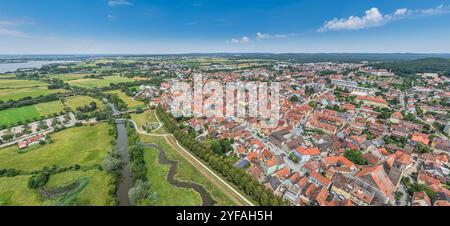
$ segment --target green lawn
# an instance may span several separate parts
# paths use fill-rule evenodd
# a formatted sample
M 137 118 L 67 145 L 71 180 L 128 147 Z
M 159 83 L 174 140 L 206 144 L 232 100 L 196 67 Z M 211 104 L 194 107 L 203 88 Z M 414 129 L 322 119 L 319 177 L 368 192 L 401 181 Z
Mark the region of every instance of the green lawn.
M 145 104 L 143 102 L 137 101 L 132 98 L 128 96 L 124 93 L 119 90 L 115 90 L 113 91 L 109 91 L 105 93 L 114 94 L 116 95 L 126 103 L 128 107 L 128 109 L 133 110 L 137 109 L 139 107 L 145 108 Z
M 58 113 L 64 110 L 64 107 L 61 101 L 54 101 L 52 102 L 42 103 L 34 105 L 17 108 L 13 108 L 0 111 L 0 125 L 14 125 L 19 122 L 25 122 L 26 120 L 30 120 L 34 121 L 35 118 L 40 119 L 41 116 L 46 117 L 53 115 L 54 113 Z
M 158 197 L 157 201 L 155 205 L 160 206 L 198 206 L 202 204 L 201 198 L 199 194 L 192 189 L 188 189 L 178 188 L 170 184 L 166 179 L 170 166 L 168 165 L 163 165 L 159 164 L 158 159 L 159 151 L 153 148 L 145 148 L 144 158 L 148 169 L 147 177 L 149 182 L 151 186 L 152 191 L 156 192 Z
M 198 184 L 204 187 L 206 191 L 210 193 L 213 199 L 217 202 L 216 205 L 221 206 L 231 206 L 236 204 L 232 201 L 221 191 L 208 179 L 202 176 L 198 170 L 174 150 L 172 146 L 167 143 L 164 138 L 160 137 L 140 135 L 142 141 L 148 143 L 154 143 L 158 145 L 164 149 L 168 159 L 178 161 L 178 168 L 175 177 L 177 180 L 186 181 L 190 181 Z
M 0 169 L 11 168 L 26 170 L 41 170 L 43 167 L 57 165 L 63 167 L 79 164 L 83 166 L 92 166 L 101 163 L 104 158 L 111 147 L 110 142 L 112 138 L 108 134 L 109 125 L 105 123 L 92 126 L 87 126 L 70 128 L 65 130 L 51 135 L 54 142 L 25 153 L 21 154 L 17 152 L 19 150 L 17 146 L 13 146 L 6 148 L 0 150 Z
M 89 78 L 73 80 L 68 81 L 69 85 L 76 86 L 85 88 L 89 88 L 106 87 L 110 86 L 110 83 L 115 83 L 115 84 L 127 82 L 131 82 L 135 81 L 131 79 L 126 77 L 114 76 L 108 76 L 101 79 L 93 79 Z
M 98 103 L 97 104 L 97 109 L 99 110 L 103 109 L 104 105 L 103 102 L 97 99 L 93 98 L 89 96 L 69 96 L 66 101 L 69 107 L 74 111 L 79 107 L 83 107 L 90 104 L 92 102 Z

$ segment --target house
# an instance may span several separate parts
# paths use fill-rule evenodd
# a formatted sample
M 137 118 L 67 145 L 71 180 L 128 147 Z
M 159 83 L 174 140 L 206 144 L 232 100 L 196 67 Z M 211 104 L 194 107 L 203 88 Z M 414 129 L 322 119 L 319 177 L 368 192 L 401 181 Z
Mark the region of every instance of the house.
M 428 145 L 430 141 L 428 137 L 428 134 L 426 134 L 418 132 L 414 132 L 411 139 L 412 141 L 417 143 L 421 143 L 425 145 Z
M 357 96 L 357 101 L 360 101 L 367 105 L 371 106 L 382 107 L 388 107 L 388 105 L 387 101 L 381 98 L 368 96 Z
M 420 192 L 414 192 L 412 199 L 412 206 L 431 206 L 431 201 L 427 194 L 423 191 L 418 191 Z
M 396 123 L 396 124 L 400 122 L 403 118 L 403 116 L 401 112 L 397 111 L 398 112 L 395 112 L 391 115 L 390 120 L 392 123 Z
M 340 173 L 336 173 L 333 177 L 331 191 L 337 195 L 339 199 L 349 199 L 358 205 L 363 206 L 371 205 L 370 204 L 374 198 L 374 194 L 364 189 L 360 186 L 350 177 Z
M 305 148 L 301 147 L 297 147 L 295 150 L 294 154 L 302 161 L 300 162 L 306 162 L 312 157 L 320 155 L 320 153 L 319 149 L 315 147 Z
M 393 202 L 394 198 L 393 194 L 392 194 L 395 190 L 395 186 L 391 181 L 388 175 L 384 169 L 383 165 L 378 165 L 374 166 L 369 166 L 364 168 L 359 172 L 355 176 L 355 182 L 362 187 L 368 191 L 374 194 L 374 196 L 380 199 L 384 203 Z
M 266 176 L 272 175 L 273 174 L 282 168 L 286 167 L 285 166 L 285 163 L 282 157 L 278 155 L 277 156 L 273 156 L 268 160 L 261 163 L 261 166 L 263 171 Z
M 45 141 L 46 140 L 46 136 L 43 134 L 38 134 L 34 136 L 33 136 L 19 142 L 18 145 L 19 149 L 21 149 L 26 148 L 32 145 L 37 144 L 41 141 Z

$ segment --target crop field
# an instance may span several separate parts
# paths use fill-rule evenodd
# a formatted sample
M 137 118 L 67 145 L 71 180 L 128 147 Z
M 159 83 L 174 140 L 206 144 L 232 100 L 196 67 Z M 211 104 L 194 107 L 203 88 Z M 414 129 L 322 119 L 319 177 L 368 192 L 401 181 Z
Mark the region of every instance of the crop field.
M 152 187 L 152 191 L 156 192 L 158 195 L 155 205 L 160 206 L 198 206 L 202 204 L 201 198 L 198 193 L 191 189 L 178 188 L 169 183 L 166 179 L 170 166 L 166 165 L 161 165 L 158 160 L 159 153 L 156 149 L 152 148 L 145 148 L 144 157 L 146 165 L 148 169 L 147 178 Z
M 71 96 L 67 98 L 66 102 L 70 108 L 74 111 L 78 108 L 81 107 L 83 107 L 90 104 L 91 102 L 95 102 L 97 105 L 98 110 L 103 109 L 104 105 L 103 102 L 97 99 L 93 98 L 89 96 Z
M 0 125 L 14 125 L 19 122 L 24 122 L 27 120 L 31 120 L 33 121 L 42 117 L 47 117 L 59 112 L 64 111 L 64 105 L 59 101 L 52 101 L 54 102 L 42 103 L 34 105 L 17 108 L 13 108 L 0 111 Z
M 70 128 L 57 133 L 51 134 L 53 142 L 28 152 L 19 154 L 17 145 L 6 148 L 0 150 L 0 169 L 11 168 L 26 170 L 40 170 L 46 166 L 50 167 L 56 165 L 63 167 L 79 164 L 83 166 L 93 166 L 102 162 L 111 146 L 110 142 L 112 139 L 108 134 L 109 125 L 105 123 L 94 126 L 87 126 Z
M 135 100 L 119 90 L 115 90 L 113 91 L 105 92 L 111 94 L 115 94 L 127 104 L 128 108 L 128 109 L 133 110 L 137 109 L 139 107 L 145 107 L 144 103 L 139 101 Z
M 119 84 L 117 83 L 132 82 L 135 80 L 126 77 L 114 76 L 106 76 L 108 77 L 103 77 L 103 79 L 86 78 L 74 80 L 67 81 L 70 85 L 75 86 L 86 88 L 97 88 L 106 87 L 110 85 L 112 83 Z

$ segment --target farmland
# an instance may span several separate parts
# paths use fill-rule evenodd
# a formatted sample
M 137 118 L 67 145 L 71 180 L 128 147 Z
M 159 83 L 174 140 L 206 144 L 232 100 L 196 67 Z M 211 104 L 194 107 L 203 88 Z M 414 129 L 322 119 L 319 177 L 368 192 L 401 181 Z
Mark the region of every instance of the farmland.
M 117 76 L 106 76 L 108 77 L 104 77 L 101 79 L 91 78 L 87 78 L 72 80 L 68 81 L 68 83 L 72 86 L 76 86 L 84 88 L 98 88 L 110 86 L 111 83 L 116 83 L 114 84 L 128 82 L 133 82 L 134 80 L 129 78 Z
M 24 122 L 28 120 L 32 120 L 39 119 L 42 117 L 46 117 L 51 116 L 56 113 L 56 114 L 64 111 L 64 107 L 61 101 L 52 101 L 54 102 L 42 103 L 34 105 L 17 108 L 12 108 L 0 111 L 0 125 L 14 125 L 19 122 Z

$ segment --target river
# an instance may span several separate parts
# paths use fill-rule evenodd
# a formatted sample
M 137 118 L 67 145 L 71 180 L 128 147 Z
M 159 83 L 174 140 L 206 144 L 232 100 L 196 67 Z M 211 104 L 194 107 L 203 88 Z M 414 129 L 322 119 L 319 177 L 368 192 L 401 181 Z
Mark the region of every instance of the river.
M 158 150 L 159 154 L 159 158 L 158 160 L 160 164 L 166 165 L 170 165 L 169 173 L 168 173 L 166 178 L 169 183 L 177 187 L 181 188 L 185 188 L 192 189 L 199 193 L 201 197 L 203 206 L 213 206 L 216 202 L 206 190 L 201 186 L 195 183 L 179 181 L 174 178 L 174 176 L 176 172 L 178 164 L 178 162 L 169 160 L 167 158 L 163 149 L 157 145 L 153 144 L 144 144 L 146 147 L 155 148 Z

